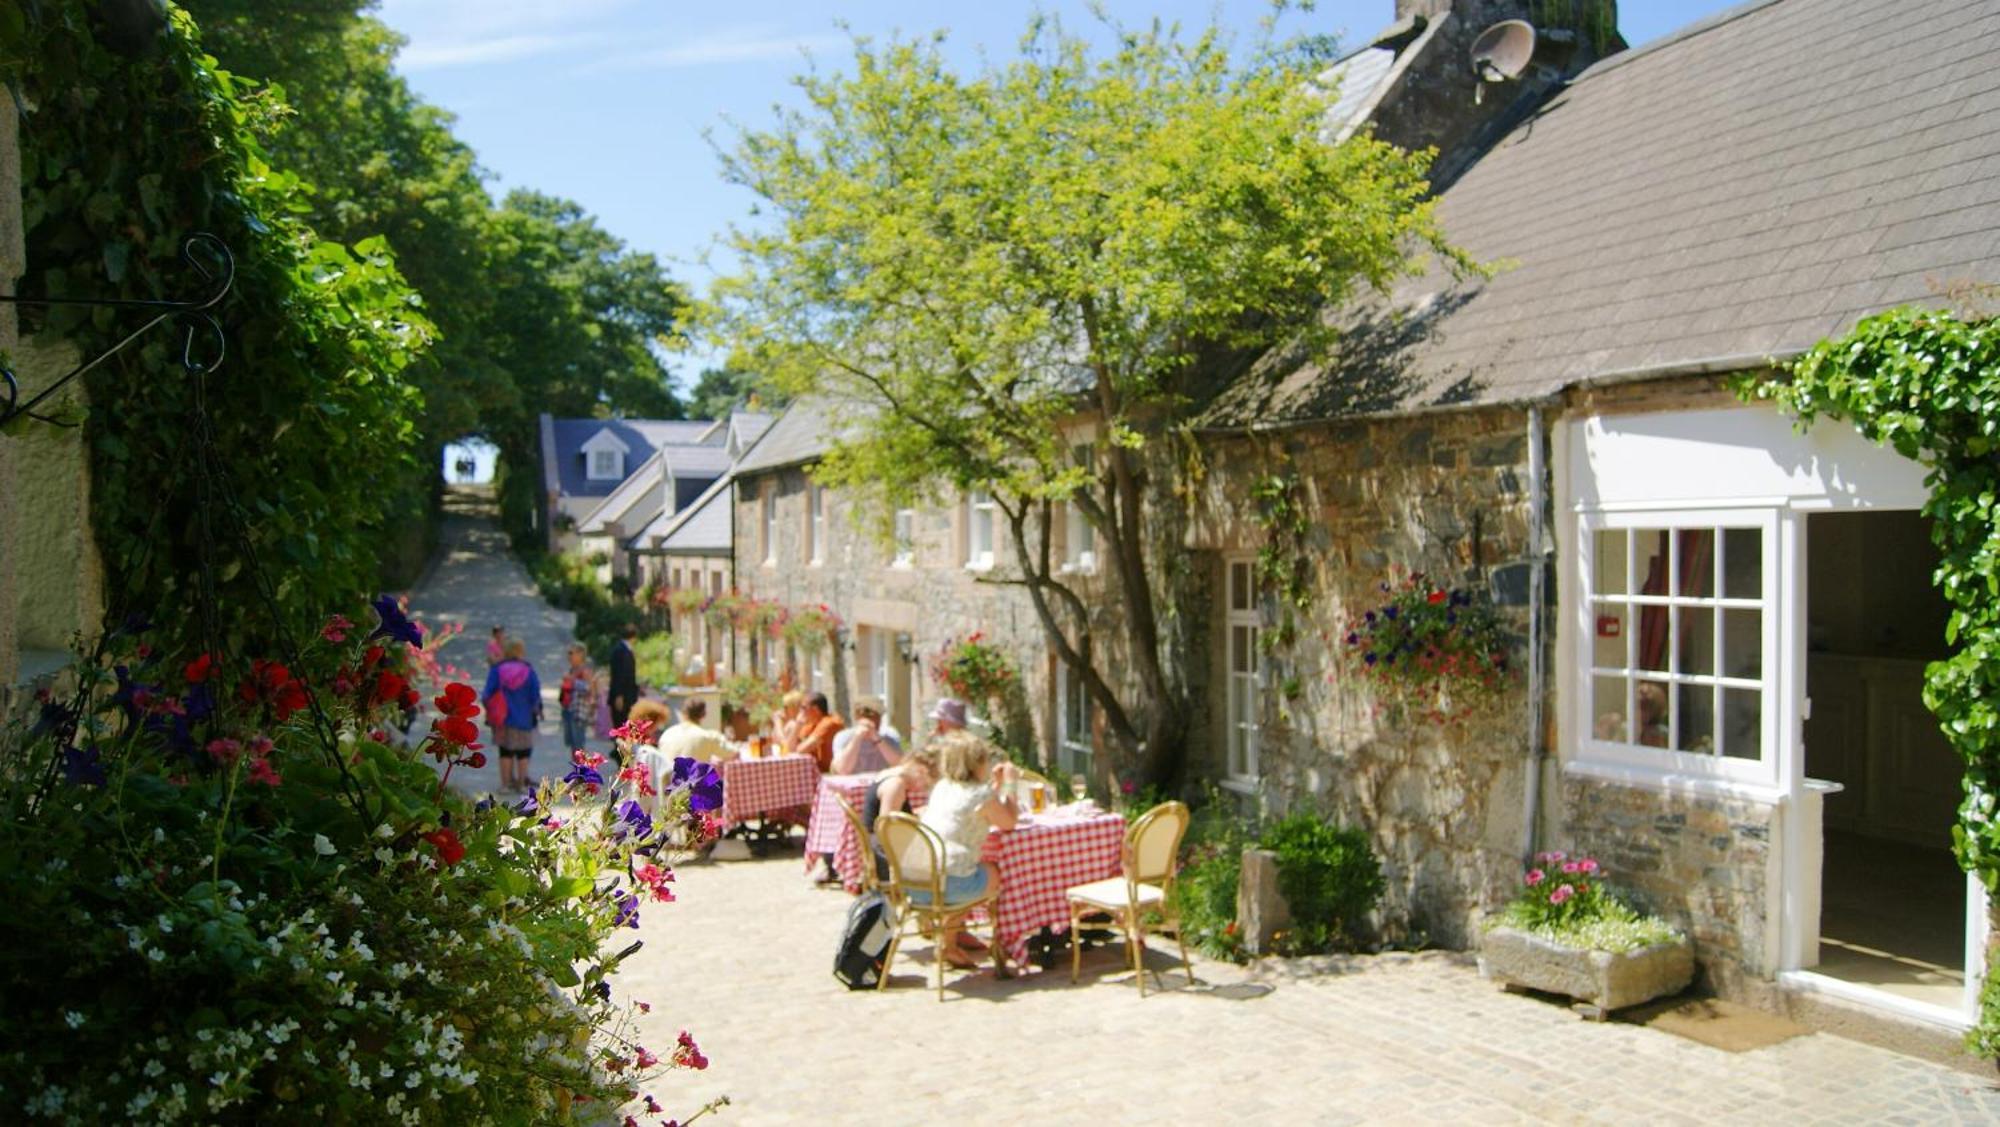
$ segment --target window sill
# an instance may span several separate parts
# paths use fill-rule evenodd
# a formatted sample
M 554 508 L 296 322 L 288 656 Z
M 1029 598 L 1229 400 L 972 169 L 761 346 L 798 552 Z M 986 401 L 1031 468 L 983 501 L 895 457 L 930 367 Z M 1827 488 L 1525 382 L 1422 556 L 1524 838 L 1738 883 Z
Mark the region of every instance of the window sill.
M 1222 789 L 1246 796 L 1254 797 L 1259 793 L 1260 779 L 1256 777 L 1231 776 L 1223 778 L 1217 781 L 1217 786 Z
M 897 570 L 906 571 L 913 570 L 914 566 L 913 558 L 907 557 L 900 557 L 891 561 L 888 566 L 893 569 Z
M 1083 561 L 1066 562 L 1057 569 L 1057 575 L 1092 575 L 1096 573 L 1097 567 L 1094 560 L 1081 560 Z
M 1739 799 L 1770 805 L 1782 805 L 1788 797 L 1783 789 L 1771 784 L 1717 776 L 1693 775 L 1668 768 L 1577 759 L 1570 759 L 1561 764 L 1563 775 L 1647 790 L 1666 795 Z
M 969 561 L 963 565 L 964 570 L 971 572 L 988 572 L 994 569 L 994 564 L 991 558 Z

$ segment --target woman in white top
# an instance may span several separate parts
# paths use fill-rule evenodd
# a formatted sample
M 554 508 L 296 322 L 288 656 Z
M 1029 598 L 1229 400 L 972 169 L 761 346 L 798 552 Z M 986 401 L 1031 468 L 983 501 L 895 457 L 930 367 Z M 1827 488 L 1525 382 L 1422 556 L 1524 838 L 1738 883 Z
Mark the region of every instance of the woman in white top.
M 1019 772 L 988 742 L 968 732 L 953 732 L 930 743 L 936 756 L 938 776 L 921 817 L 924 824 L 935 830 L 944 841 L 944 898 L 947 905 L 974 899 L 999 886 L 999 874 L 994 864 L 982 862 L 983 847 L 989 828 L 1013 829 L 1019 817 L 1015 786 Z M 963 968 L 978 965 L 959 945 L 960 928 L 954 923 L 941 937 L 940 952 L 948 964 Z

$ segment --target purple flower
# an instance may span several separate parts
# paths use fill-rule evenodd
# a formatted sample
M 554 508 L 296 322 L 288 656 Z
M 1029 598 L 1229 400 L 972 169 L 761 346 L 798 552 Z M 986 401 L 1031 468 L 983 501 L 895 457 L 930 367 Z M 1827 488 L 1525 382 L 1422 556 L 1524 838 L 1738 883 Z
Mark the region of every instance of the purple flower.
M 1386 618 L 1393 620 L 1398 617 L 1399 611 L 1396 606 L 1392 605 L 1384 608 L 1383 613 Z
M 110 700 L 124 709 L 129 719 L 136 720 L 141 712 L 140 700 L 142 693 L 157 693 L 157 686 L 137 681 L 130 677 L 128 666 L 119 665 L 114 668 L 118 686 Z
M 1350 632 L 1346 637 L 1345 641 L 1349 645 L 1356 645 L 1360 644 L 1360 635 L 1356 632 Z
M 423 634 L 422 626 L 411 621 L 404 613 L 395 596 L 382 595 L 371 603 L 380 620 L 378 628 L 368 636 L 370 640 L 385 636 L 403 641 L 417 648 L 422 648 Z
M 599 980 L 588 988 L 587 993 L 604 1002 L 609 1002 L 611 995 L 611 987 L 607 981 Z
M 206 682 L 192 685 L 183 699 L 183 705 L 187 716 L 190 721 L 205 719 L 214 713 L 216 706 L 213 684 Z
M 474 809 L 474 813 L 484 813 L 494 808 L 496 804 L 494 796 L 488 795 L 475 804 Z
M 526 817 L 534 816 L 539 810 L 539 804 L 535 794 L 531 793 L 522 797 L 511 809 L 516 815 Z
M 653 820 L 639 801 L 629 799 L 617 805 L 616 812 L 621 822 L 614 830 L 614 836 L 619 838 L 632 837 L 644 838 L 650 835 L 653 829 Z
M 679 757 L 674 760 L 671 789 L 687 789 L 689 796 L 689 810 L 698 813 L 716 810 L 722 805 L 723 785 L 720 775 L 713 765 L 687 757 Z
M 583 763 L 577 763 L 572 768 L 563 778 L 563 782 L 575 785 L 593 786 L 601 788 L 604 784 L 604 780 L 601 774 L 595 768 Z
M 1378 659 L 1378 655 L 1371 651 L 1364 654 L 1364 663 L 1371 666 L 1377 663 Z
M 107 782 L 99 749 L 94 745 L 82 749 L 70 748 L 63 751 L 61 769 L 65 780 L 72 785 L 87 786 L 104 786 Z
M 614 902 L 617 908 L 615 926 L 637 928 L 639 925 L 638 898 L 630 892 L 620 890 L 614 897 Z

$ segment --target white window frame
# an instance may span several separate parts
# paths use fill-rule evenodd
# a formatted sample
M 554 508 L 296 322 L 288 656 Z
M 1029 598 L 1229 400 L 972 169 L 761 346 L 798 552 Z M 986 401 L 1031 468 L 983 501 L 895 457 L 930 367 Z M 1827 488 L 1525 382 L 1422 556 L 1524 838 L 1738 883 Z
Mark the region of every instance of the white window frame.
M 1233 555 L 1224 557 L 1224 643 L 1225 699 L 1224 780 L 1242 786 L 1255 786 L 1260 776 L 1259 754 L 1261 650 L 1262 611 L 1257 589 L 1255 556 Z M 1245 608 L 1237 608 L 1237 582 L 1240 574 L 1247 585 Z M 1239 637 L 1246 648 L 1247 671 L 1238 671 Z
M 893 649 L 889 632 L 873 627 L 860 627 L 857 632 L 855 684 L 861 689 L 857 696 L 879 698 L 888 708 L 890 679 L 889 672 L 889 660 Z
M 1061 573 L 1092 573 L 1097 569 L 1096 530 L 1072 499 L 1063 502 L 1064 515 L 1062 564 L 1060 569 Z M 1091 471 L 1094 480 L 1095 458 L 1094 447 L 1080 443 L 1072 448 L 1072 457 L 1075 463 Z
M 808 508 L 807 521 L 808 531 L 807 561 L 810 566 L 820 566 L 825 562 L 827 522 L 825 489 L 817 484 L 809 484 L 807 502 Z
M 1081 676 L 1074 668 L 1058 660 L 1057 665 L 1057 711 L 1058 767 L 1065 774 L 1093 774 L 1095 750 L 1094 733 L 1094 705 L 1083 686 Z M 1073 706 L 1080 708 L 1079 715 L 1072 717 L 1071 710 Z
M 1789 757 L 1781 737 L 1785 709 L 1781 642 L 1792 617 L 1783 599 L 1790 557 L 1783 544 L 1786 521 L 1775 506 L 1683 507 L 1634 506 L 1578 512 L 1568 689 L 1572 704 L 1571 767 L 1587 774 L 1670 785 L 1676 780 L 1727 787 L 1734 783 L 1764 790 L 1777 787 Z M 1712 687 L 1759 692 L 1759 758 L 1734 758 L 1711 752 L 1677 750 L 1678 694 L 1670 686 L 1667 748 L 1599 737 L 1594 688 L 1598 676 L 1626 680 L 1625 718 L 1636 716 L 1638 681 Z M 1713 567 L 1710 597 L 1678 596 L 1680 553 L 1670 549 L 1667 595 L 1641 595 L 1638 554 L 1628 541 L 1623 594 L 1599 592 L 1595 585 L 1597 533 L 1655 529 L 1700 531 L 1754 529 L 1760 534 L 1760 584 L 1756 599 L 1724 597 L 1721 555 Z M 1721 673 L 1722 630 L 1716 630 L 1710 674 L 1680 672 L 1679 612 L 1719 609 L 1754 610 L 1760 613 L 1759 677 L 1753 679 Z M 1636 655 L 1641 633 L 1641 611 L 1648 607 L 1665 607 L 1670 612 L 1667 671 L 1639 670 Z M 1619 666 L 1598 666 L 1594 660 L 1598 613 L 1603 606 L 1625 607 L 1625 661 Z M 1726 536 L 1717 535 L 1711 550 L 1726 554 Z M 1719 709 L 1710 724 L 1719 729 L 1725 720 Z
M 776 565 L 777 530 L 776 481 L 766 479 L 759 492 L 762 559 L 762 564 L 768 568 Z
M 989 570 L 994 566 L 996 535 L 996 506 L 990 491 L 974 490 L 967 494 L 965 505 L 967 524 L 965 567 L 969 570 Z
M 915 552 L 916 510 L 912 508 L 903 508 L 895 511 L 892 521 L 892 532 L 893 554 L 890 566 L 905 569 L 913 567 Z
M 619 480 L 624 477 L 623 453 L 614 449 L 599 449 L 590 451 L 587 464 L 587 478 L 594 481 Z

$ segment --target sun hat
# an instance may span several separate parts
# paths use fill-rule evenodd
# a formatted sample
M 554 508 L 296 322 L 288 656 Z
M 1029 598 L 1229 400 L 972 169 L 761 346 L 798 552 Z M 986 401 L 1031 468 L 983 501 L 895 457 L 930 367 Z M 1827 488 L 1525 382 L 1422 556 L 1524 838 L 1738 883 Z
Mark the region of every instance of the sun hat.
M 939 700 L 934 706 L 929 715 L 930 720 L 948 722 L 963 726 L 967 724 L 967 712 L 965 702 L 947 697 Z

